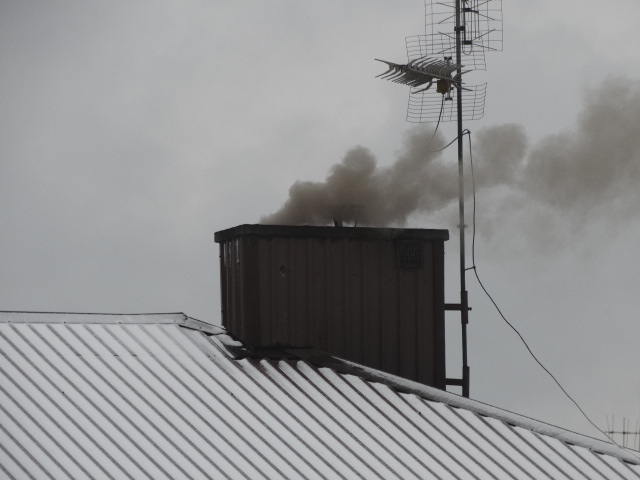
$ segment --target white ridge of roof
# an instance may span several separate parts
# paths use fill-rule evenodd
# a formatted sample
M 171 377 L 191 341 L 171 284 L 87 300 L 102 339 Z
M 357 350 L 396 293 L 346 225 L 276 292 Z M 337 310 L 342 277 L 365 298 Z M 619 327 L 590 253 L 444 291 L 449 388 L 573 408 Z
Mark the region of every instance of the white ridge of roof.
M 382 372 L 308 351 L 270 352 L 247 352 L 221 328 L 191 318 L 181 313 L 129 315 L 11 312 L 0 312 L 0 470 L 7 478 L 129 478 L 133 479 L 278 478 L 443 478 L 501 478 L 640 479 L 640 458 L 618 447 Z
M 117 314 L 109 313 L 86 313 L 50 312 L 4 311 L 0 311 L 0 323 L 17 323 L 78 324 L 176 324 L 205 331 L 212 334 L 226 333 L 226 330 L 221 327 L 189 317 L 182 312 L 172 313 Z

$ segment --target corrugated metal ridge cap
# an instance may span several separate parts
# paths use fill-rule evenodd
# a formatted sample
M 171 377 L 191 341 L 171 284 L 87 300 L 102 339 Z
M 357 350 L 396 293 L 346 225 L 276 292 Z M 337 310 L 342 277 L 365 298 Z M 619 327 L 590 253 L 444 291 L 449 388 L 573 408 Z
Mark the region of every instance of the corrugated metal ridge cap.
M 311 238 L 347 238 L 370 239 L 404 239 L 449 240 L 449 231 L 445 229 L 386 228 L 358 227 L 312 226 L 307 225 L 299 226 L 244 224 L 214 233 L 214 242 L 221 243 L 240 236 L 254 235 L 252 236 Z
M 490 417 L 503 422 L 512 427 L 520 427 L 542 435 L 554 438 L 568 444 L 589 449 L 597 453 L 608 455 L 633 464 L 640 465 L 640 457 L 615 444 L 581 434 L 475 400 L 467 398 L 372 368 L 348 361 L 314 349 L 283 349 L 285 353 L 295 356 L 317 368 L 329 368 L 341 374 L 357 376 L 367 381 L 381 383 L 399 392 L 414 394 L 426 400 L 440 402 L 455 408 L 465 409 L 481 416 Z
M 223 327 L 205 322 L 185 315 L 185 320 L 183 324 L 180 325 L 184 327 L 202 331 L 209 334 L 216 335 L 224 335 L 228 334 L 227 330 Z
M 51 312 L 15 311 L 0 311 L 0 323 L 60 324 L 173 324 L 206 332 L 212 334 L 221 334 L 227 332 L 223 328 L 192 318 L 181 312 L 169 313 L 118 314 L 108 313 Z

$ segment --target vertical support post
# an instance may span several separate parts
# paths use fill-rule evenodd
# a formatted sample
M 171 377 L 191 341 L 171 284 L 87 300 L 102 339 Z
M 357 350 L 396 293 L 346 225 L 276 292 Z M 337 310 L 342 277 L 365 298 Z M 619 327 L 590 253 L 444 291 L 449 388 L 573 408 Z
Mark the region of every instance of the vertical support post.
M 463 139 L 462 110 L 462 90 L 459 82 L 456 91 L 457 113 L 457 134 L 459 190 L 459 223 L 460 245 L 460 284 L 461 306 L 461 318 L 463 369 L 462 373 L 463 385 L 462 392 L 463 396 L 468 398 L 470 394 L 469 390 L 470 382 L 470 370 L 468 365 L 467 350 L 467 334 L 468 314 L 469 310 L 468 305 L 468 297 L 466 289 L 465 236 L 464 188 Z M 462 58 L 461 37 L 465 27 L 461 23 L 461 0 L 456 0 L 455 5 L 455 29 L 456 47 L 457 81 L 460 82 L 462 73 L 461 68 Z

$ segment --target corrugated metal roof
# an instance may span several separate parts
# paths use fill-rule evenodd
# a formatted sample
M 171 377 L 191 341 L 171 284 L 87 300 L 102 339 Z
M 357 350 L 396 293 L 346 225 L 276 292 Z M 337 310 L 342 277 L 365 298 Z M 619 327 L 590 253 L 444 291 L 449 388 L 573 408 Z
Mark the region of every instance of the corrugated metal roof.
M 221 329 L 179 314 L 155 315 L 95 315 L 0 312 L 0 469 L 7 478 L 129 478 L 133 479 L 268 478 L 447 478 L 600 478 L 640 478 L 640 459 L 620 448 L 403 379 L 307 352 L 270 353 L 246 352 Z

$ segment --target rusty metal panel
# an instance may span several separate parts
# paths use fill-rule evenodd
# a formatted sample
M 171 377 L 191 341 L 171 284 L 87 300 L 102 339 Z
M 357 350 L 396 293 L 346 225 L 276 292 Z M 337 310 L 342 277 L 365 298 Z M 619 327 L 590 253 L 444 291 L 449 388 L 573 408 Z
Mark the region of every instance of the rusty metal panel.
M 243 225 L 215 234 L 224 253 L 221 264 L 222 281 L 223 325 L 247 345 L 264 348 L 281 347 L 313 347 L 344 358 L 445 389 L 444 320 L 444 292 L 443 243 L 449 236 L 445 230 L 269 226 L 263 225 Z

